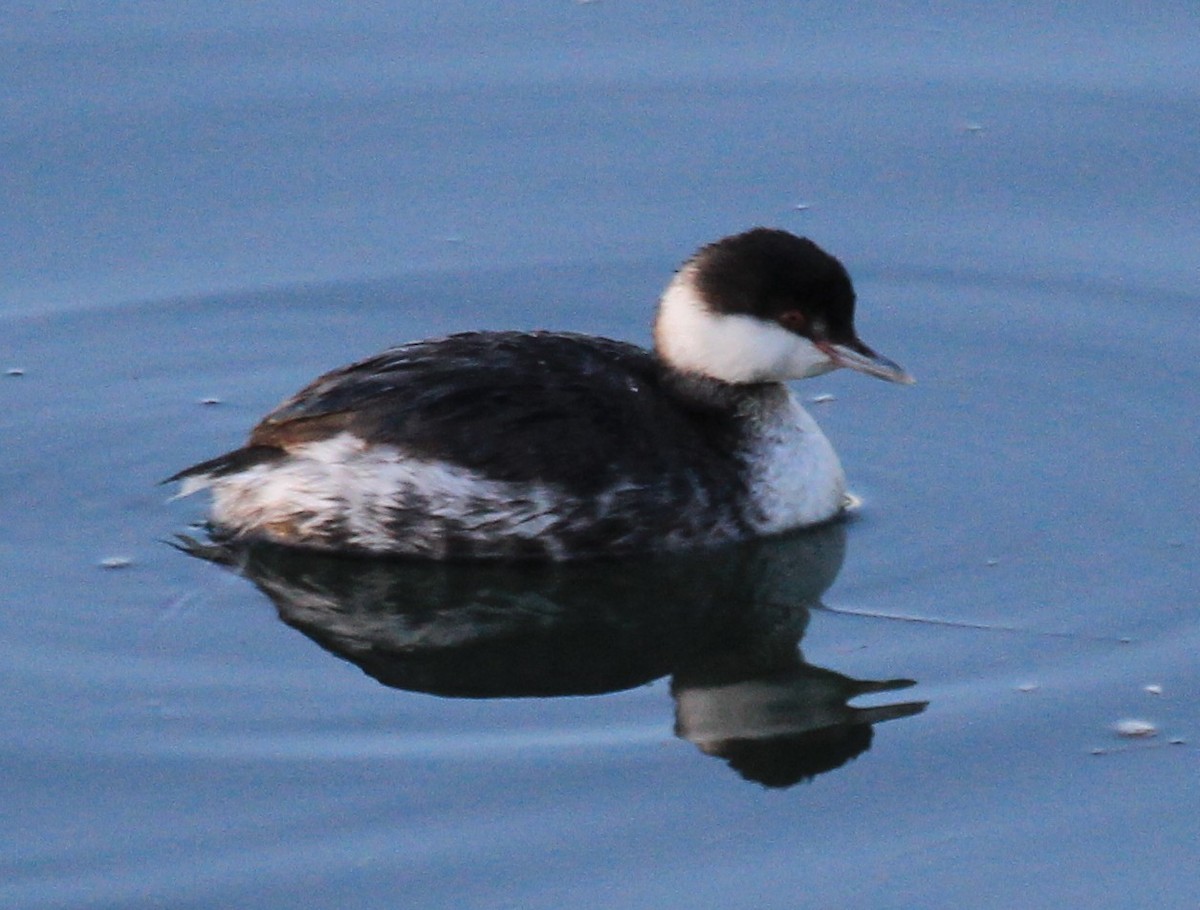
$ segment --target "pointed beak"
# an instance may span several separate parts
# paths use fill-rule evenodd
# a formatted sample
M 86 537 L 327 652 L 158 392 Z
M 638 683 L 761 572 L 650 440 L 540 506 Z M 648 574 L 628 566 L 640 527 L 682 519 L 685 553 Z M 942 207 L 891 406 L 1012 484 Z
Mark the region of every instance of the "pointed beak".
M 896 363 L 878 354 L 861 342 L 856 339 L 848 344 L 825 342 L 819 343 L 818 347 L 827 354 L 836 366 L 850 369 L 893 382 L 908 385 L 915 383 L 916 379 Z

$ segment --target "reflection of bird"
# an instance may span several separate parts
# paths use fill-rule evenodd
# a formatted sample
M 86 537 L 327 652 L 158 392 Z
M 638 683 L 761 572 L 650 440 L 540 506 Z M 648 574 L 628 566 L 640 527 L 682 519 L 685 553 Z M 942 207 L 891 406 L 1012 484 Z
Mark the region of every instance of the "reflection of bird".
M 655 329 L 656 353 L 608 339 L 563 333 L 468 333 L 401 346 L 321 377 L 270 413 L 253 431 L 247 446 L 175 474 L 184 494 L 206 487 L 213 489 L 213 527 L 228 536 L 336 551 L 453 557 L 561 559 L 715 544 L 820 523 L 844 508 L 843 471 L 827 438 L 782 383 L 844 367 L 903 383 L 912 379 L 859 340 L 853 324 L 855 295 L 844 266 L 811 242 L 779 230 L 757 229 L 703 247 L 680 269 L 661 298 Z
M 186 543 L 187 552 L 231 566 L 255 582 L 276 604 L 281 618 L 334 654 L 352 662 L 386 686 L 441 695 L 475 698 L 598 694 L 632 687 L 672 675 L 678 733 L 711 754 L 723 756 L 746 777 L 778 783 L 788 772 L 794 780 L 834 766 L 829 742 L 869 738 L 871 722 L 918 712 L 923 703 L 859 710 L 844 705 L 855 694 L 896 688 L 902 681 L 864 683 L 804 663 L 797 648 L 813 605 L 836 577 L 844 552 L 845 528 L 834 523 L 795 534 L 708 551 L 649 555 L 620 562 L 449 565 L 437 562 L 358 560 L 300 552 L 275 546 Z M 763 756 L 770 752 L 772 765 L 764 771 Z
M 858 680 L 806 663 L 796 648 L 778 664 L 757 668 L 748 663 L 731 675 L 729 655 L 722 655 L 721 667 L 693 667 L 675 674 L 671 688 L 676 701 L 676 733 L 708 754 L 726 759 L 743 777 L 774 787 L 785 787 L 840 766 L 870 748 L 874 723 L 921 713 L 927 702 L 910 702 L 863 708 L 850 707 L 848 701 L 861 695 L 911 687 L 915 681 L 904 679 L 877 681 Z

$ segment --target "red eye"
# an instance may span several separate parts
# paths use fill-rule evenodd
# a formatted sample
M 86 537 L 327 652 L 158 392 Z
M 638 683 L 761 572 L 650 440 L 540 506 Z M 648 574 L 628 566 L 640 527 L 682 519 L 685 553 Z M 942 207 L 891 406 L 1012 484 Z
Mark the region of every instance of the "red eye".
M 801 311 L 795 310 L 784 311 L 778 318 L 778 321 L 782 326 L 790 331 L 797 332 L 802 332 L 807 328 L 808 322 L 807 318 Z

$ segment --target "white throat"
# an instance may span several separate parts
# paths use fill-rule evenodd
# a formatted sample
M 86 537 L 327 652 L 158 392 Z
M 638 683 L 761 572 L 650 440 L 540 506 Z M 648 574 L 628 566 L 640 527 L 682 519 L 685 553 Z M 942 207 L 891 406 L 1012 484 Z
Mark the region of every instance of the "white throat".
M 656 349 L 662 358 L 677 369 L 697 373 L 731 383 L 779 382 L 815 376 L 836 368 L 830 357 L 807 339 L 788 331 L 777 324 L 746 315 L 719 313 L 705 303 L 696 285 L 694 265 L 686 265 L 678 272 L 661 297 L 654 330 Z

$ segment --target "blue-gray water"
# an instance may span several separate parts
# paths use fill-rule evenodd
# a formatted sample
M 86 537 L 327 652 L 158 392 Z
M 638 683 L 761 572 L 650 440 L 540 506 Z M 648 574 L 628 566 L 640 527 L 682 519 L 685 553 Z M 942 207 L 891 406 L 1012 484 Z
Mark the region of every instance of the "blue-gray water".
M 1200 621 L 1198 424 L 1200 263 L 1200 13 L 1194 4 L 787 6 L 560 1 L 522 4 L 20 4 L 0 10 L 0 579 L 0 903 L 7 907 L 515 907 L 1194 908 L 1200 901 Z M 525 649 L 462 652 L 459 637 L 514 622 L 502 604 L 480 612 L 446 592 L 477 578 L 421 576 L 423 622 L 379 608 L 323 577 L 284 591 L 271 571 L 243 576 L 165 545 L 203 514 L 201 500 L 169 501 L 161 477 L 237 444 L 257 416 L 318 372 L 400 341 L 467 327 L 555 327 L 645 341 L 656 293 L 694 246 L 756 223 L 804 232 L 843 258 L 858 283 L 862 336 L 919 376 L 911 390 L 836 374 L 797 387 L 836 444 L 864 506 L 821 569 L 836 578 L 810 613 L 810 541 L 784 541 L 703 570 L 619 567 L 618 577 L 543 580 L 520 596 L 539 637 Z M 801 634 L 804 662 L 770 670 L 811 720 L 818 682 L 912 678 L 916 686 L 855 699 L 856 707 L 929 702 L 874 727 L 870 748 L 793 786 L 763 786 L 686 739 L 689 698 L 744 697 L 718 644 L 740 621 L 784 662 Z M 421 662 L 396 658 L 390 687 L 333 654 L 401 620 Z M 781 615 L 737 613 L 737 590 L 774 584 L 794 601 Z M 1155 723 L 1157 737 L 1119 740 L 1110 727 L 1126 717 Z M 556 660 L 563 697 L 529 697 Z

